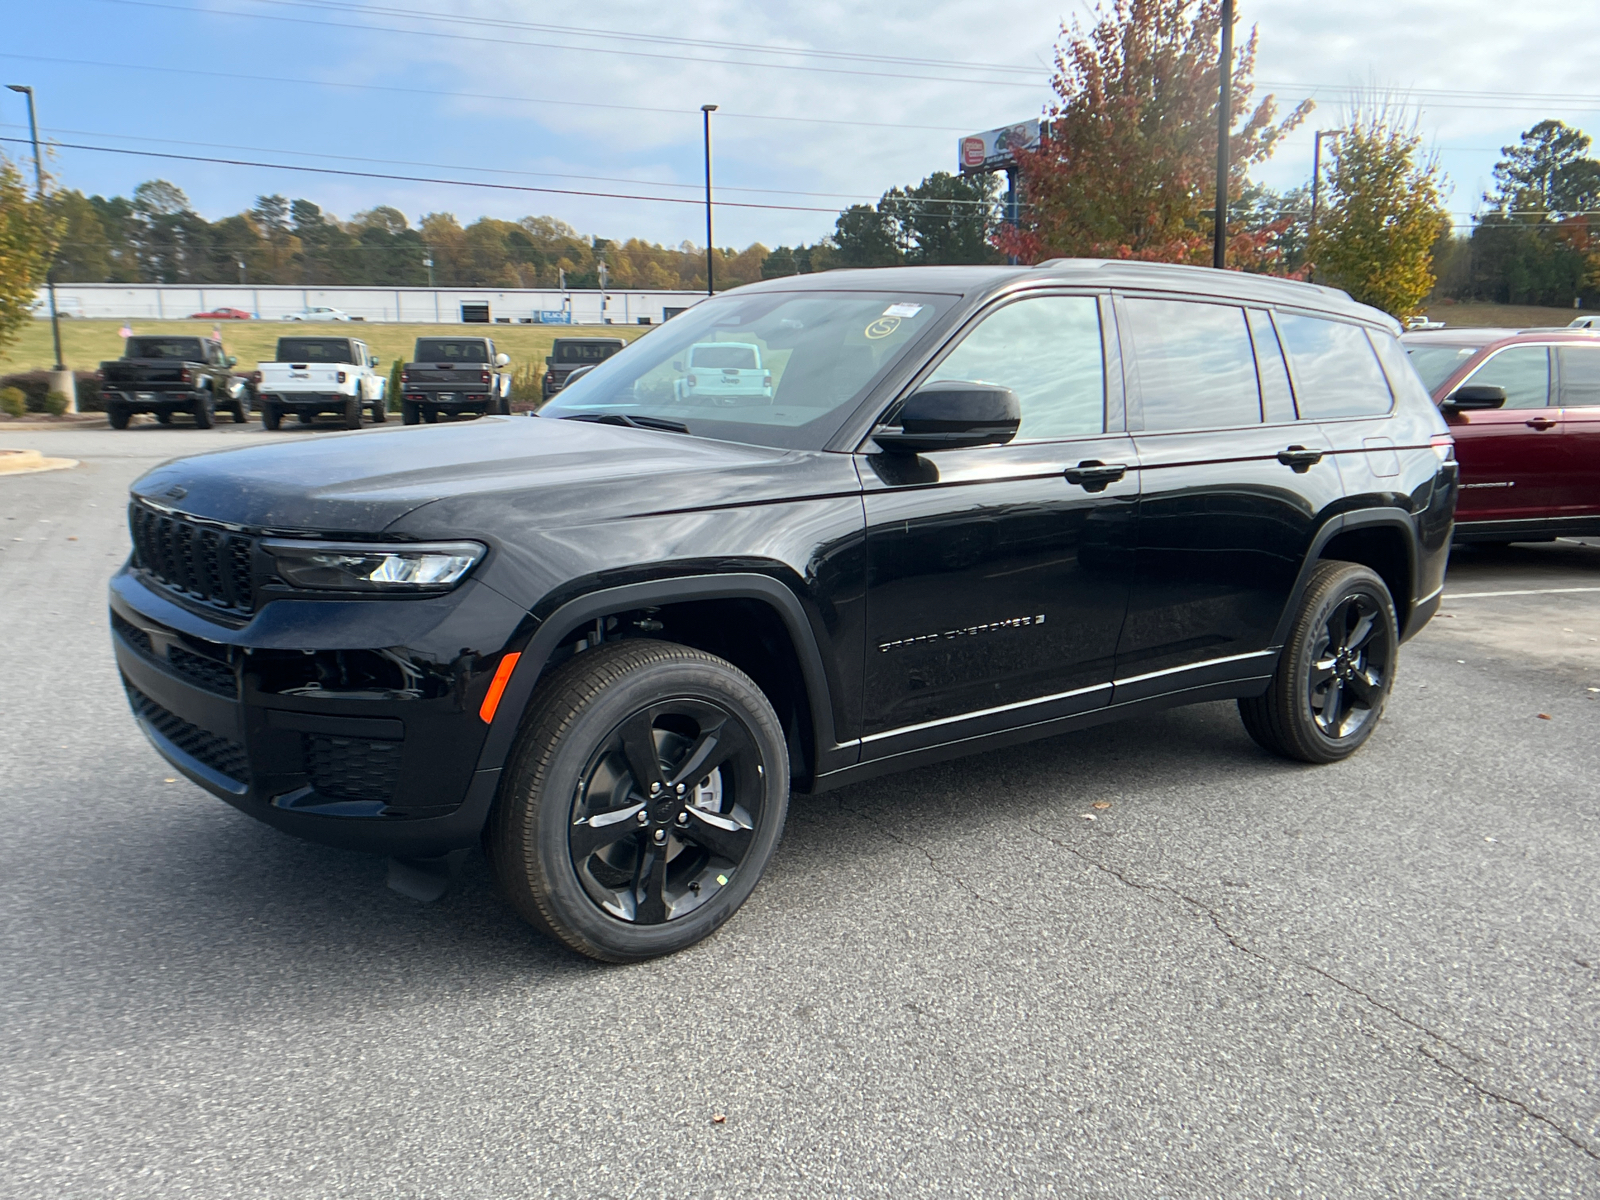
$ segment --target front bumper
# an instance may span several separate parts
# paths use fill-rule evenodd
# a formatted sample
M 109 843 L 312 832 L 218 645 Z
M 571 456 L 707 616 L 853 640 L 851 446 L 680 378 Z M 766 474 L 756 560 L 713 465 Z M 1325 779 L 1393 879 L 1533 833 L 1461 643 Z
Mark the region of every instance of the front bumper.
M 215 623 L 125 568 L 111 583 L 112 637 L 117 664 L 137 722 L 158 752 L 191 780 L 242 811 L 277 828 L 322 844 L 403 857 L 430 857 L 477 842 L 498 784 L 501 765 L 479 762 L 487 729 L 476 713 L 502 651 L 526 637 L 524 612 L 494 591 L 470 581 L 448 597 L 405 601 L 272 601 L 239 628 Z

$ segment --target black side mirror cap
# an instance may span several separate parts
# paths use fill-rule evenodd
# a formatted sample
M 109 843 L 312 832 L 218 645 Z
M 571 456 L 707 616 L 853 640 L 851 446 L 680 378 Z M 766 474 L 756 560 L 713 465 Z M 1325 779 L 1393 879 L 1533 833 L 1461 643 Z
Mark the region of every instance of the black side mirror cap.
M 1507 393 L 1503 387 L 1491 385 L 1474 385 L 1468 384 L 1457 389 L 1442 401 L 1442 408 L 1454 410 L 1480 410 L 1497 409 L 1503 407 L 1507 400 Z
M 904 400 L 897 415 L 899 426 L 876 429 L 872 438 L 888 452 L 919 453 L 1009 443 L 1016 435 L 1021 425 L 1020 401 L 1011 389 L 995 384 L 950 380 L 926 384 Z

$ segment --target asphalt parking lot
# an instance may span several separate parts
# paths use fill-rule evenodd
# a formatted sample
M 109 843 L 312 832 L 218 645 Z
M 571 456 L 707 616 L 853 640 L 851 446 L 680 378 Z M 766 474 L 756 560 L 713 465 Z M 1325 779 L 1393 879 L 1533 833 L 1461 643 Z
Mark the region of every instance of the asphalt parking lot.
M 81 460 L 79 468 L 0 479 L 0 1001 L 5 1033 L 0 1079 L 0 1193 L 16 1197 L 913 1196 L 1600 1196 L 1600 541 L 1457 552 L 1442 616 L 1405 649 L 1387 720 L 1364 752 L 1334 768 L 1290 765 L 1255 748 L 1229 704 L 1206 705 L 873 781 L 795 804 L 780 854 L 748 906 L 717 937 L 672 959 L 619 969 L 583 961 L 540 940 L 496 900 L 480 857 L 443 901 L 423 906 L 385 888 L 383 861 L 299 843 L 252 821 L 174 775 L 137 732 L 117 683 L 106 632 L 104 582 L 126 554 L 125 485 L 161 458 L 282 437 L 249 426 L 0 432 L 5 443 Z

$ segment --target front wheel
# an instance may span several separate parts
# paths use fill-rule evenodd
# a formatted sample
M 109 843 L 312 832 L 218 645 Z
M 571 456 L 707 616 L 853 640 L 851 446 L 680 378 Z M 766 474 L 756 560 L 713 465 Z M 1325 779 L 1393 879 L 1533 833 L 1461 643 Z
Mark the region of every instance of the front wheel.
M 276 405 L 270 402 L 265 402 L 261 408 L 261 417 L 264 429 L 268 431 L 277 431 L 280 427 L 282 414 Z
M 197 427 L 203 429 L 213 428 L 214 420 L 213 398 L 207 393 L 199 396 L 193 402 L 191 410 L 194 422 Z
M 1398 631 L 1394 604 L 1384 581 L 1367 567 L 1348 562 L 1328 561 L 1316 565 L 1268 690 L 1261 696 L 1241 699 L 1237 704 L 1248 733 L 1262 747 L 1288 758 L 1320 764 L 1343 760 L 1361 747 L 1377 727 L 1393 683 L 1398 656 Z
M 635 639 L 580 653 L 543 684 L 527 717 L 486 834 L 490 862 L 502 892 L 529 923 L 580 953 L 611 963 L 637 961 L 682 950 L 708 936 L 733 915 L 755 888 L 781 836 L 789 795 L 788 760 L 783 731 L 767 698 L 746 674 L 724 660 L 683 645 Z
M 387 419 L 387 405 L 385 400 L 381 399 L 370 404 L 370 417 L 373 423 L 385 423 Z
M 344 424 L 346 429 L 355 430 L 361 428 L 362 410 L 362 403 L 358 397 L 351 397 L 344 402 Z

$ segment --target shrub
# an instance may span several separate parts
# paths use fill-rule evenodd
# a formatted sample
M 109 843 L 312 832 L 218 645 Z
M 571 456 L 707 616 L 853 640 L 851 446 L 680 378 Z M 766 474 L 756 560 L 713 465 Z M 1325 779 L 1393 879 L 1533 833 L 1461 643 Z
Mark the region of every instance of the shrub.
M 8 386 L 0 389 L 0 410 L 13 417 L 22 417 L 27 410 L 26 394 L 19 388 L 14 386 Z
M 401 380 L 403 361 L 397 358 L 392 364 L 387 387 L 387 408 L 389 412 L 397 412 L 401 411 L 403 396 L 403 386 Z
M 60 416 L 65 414 L 70 404 L 70 399 L 66 393 L 58 391 L 49 391 L 46 396 L 44 403 L 44 408 L 47 413 L 54 416 Z
M 33 370 L 0 376 L 0 387 L 16 387 L 24 393 L 28 412 L 47 412 L 46 398 L 50 390 L 50 372 L 45 370 Z M 74 375 L 80 412 L 99 412 L 104 410 L 99 391 L 99 379 L 94 371 L 75 371 Z
M 510 395 L 513 403 L 519 411 L 537 407 L 543 403 L 542 384 L 544 372 L 542 364 L 535 362 L 529 362 L 515 369 L 513 375 Z

